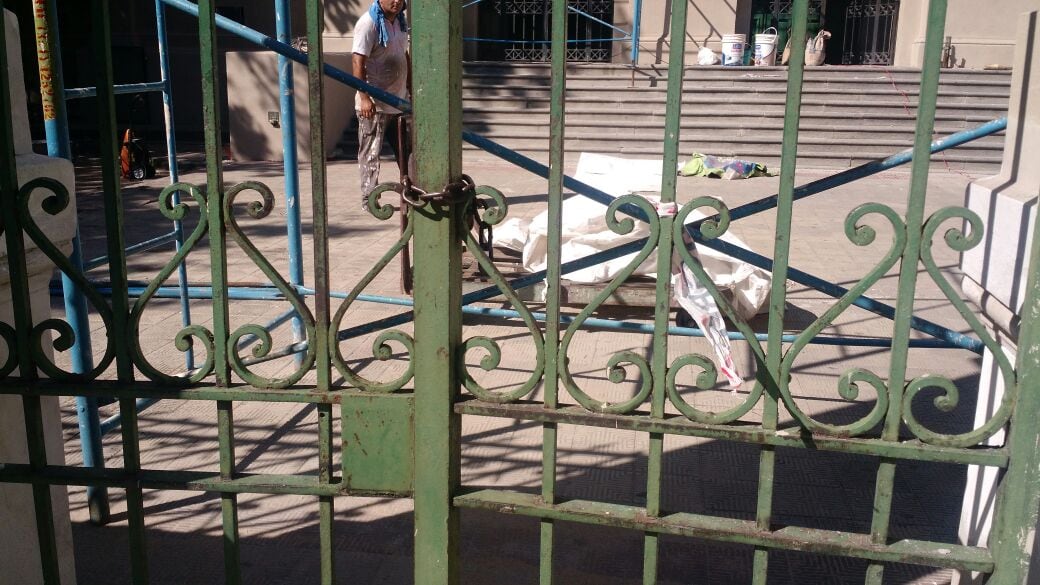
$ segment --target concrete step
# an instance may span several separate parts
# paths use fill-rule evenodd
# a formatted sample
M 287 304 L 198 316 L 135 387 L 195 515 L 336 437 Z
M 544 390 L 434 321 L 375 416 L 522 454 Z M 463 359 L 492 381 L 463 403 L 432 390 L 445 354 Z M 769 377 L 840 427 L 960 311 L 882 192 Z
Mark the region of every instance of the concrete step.
M 887 156 L 913 146 L 914 140 L 913 133 L 872 134 L 868 139 L 858 133 L 836 134 L 817 131 L 800 133 L 798 143 L 805 146 L 818 146 L 833 149 L 867 149 Z M 761 131 L 742 129 L 721 130 L 692 129 L 680 133 L 680 144 L 756 145 L 780 147 L 783 137 L 781 131 Z M 601 142 L 609 144 L 649 144 L 664 145 L 663 132 L 634 132 L 624 129 L 609 130 L 581 128 L 567 128 L 566 140 L 568 147 L 575 142 Z M 548 144 L 548 129 L 518 127 L 506 130 L 493 129 L 479 133 L 484 137 L 501 142 L 514 141 Z M 1004 138 L 1001 134 L 970 142 L 958 147 L 956 151 L 987 153 L 1002 149 Z M 717 152 L 699 150 L 708 154 L 721 154 Z
M 919 85 L 921 71 L 912 69 L 894 70 L 879 68 L 861 68 L 829 67 L 820 69 L 808 69 L 803 79 L 805 88 L 816 86 L 852 89 L 860 87 L 879 86 L 904 88 Z M 786 87 L 788 70 L 784 67 L 756 68 L 695 67 L 686 70 L 684 86 L 703 85 L 718 87 L 731 87 L 738 84 L 766 87 Z M 565 76 L 569 85 L 586 86 L 599 84 L 614 87 L 636 87 L 667 88 L 667 71 L 654 72 L 638 71 L 633 76 L 630 69 L 614 67 L 570 68 Z M 464 83 L 534 85 L 551 86 L 551 75 L 549 69 L 519 65 L 514 67 L 502 66 L 495 67 L 465 68 Z M 975 91 L 1005 94 L 1010 85 L 1010 74 L 1006 72 L 947 70 L 940 76 L 940 87 L 952 87 L 971 88 Z
M 910 117 L 897 118 L 853 119 L 826 114 L 818 116 L 802 116 L 799 128 L 802 133 L 815 131 L 822 132 L 828 131 L 862 133 L 869 127 L 869 133 L 915 133 L 917 119 Z M 587 128 L 591 130 L 630 130 L 635 129 L 665 131 L 665 117 L 663 112 L 651 115 L 627 116 L 619 118 L 605 116 L 600 112 L 592 112 L 582 115 L 568 114 L 565 119 L 566 128 Z M 696 129 L 718 131 L 734 130 L 763 131 L 783 131 L 784 119 L 765 116 L 736 116 L 688 116 L 681 119 L 680 128 L 684 130 Z M 525 112 L 521 115 L 500 113 L 493 117 L 494 126 L 505 128 L 547 128 L 549 123 L 549 113 Z M 960 119 L 937 119 L 935 134 L 947 135 L 988 122 L 989 118 L 979 117 L 979 121 L 968 121 Z M 482 122 L 481 117 L 482 112 L 466 112 L 464 121 Z
M 801 112 L 800 158 L 821 166 L 838 165 L 890 155 L 913 145 L 921 71 L 907 68 L 852 67 L 825 67 L 806 69 Z M 779 155 L 787 97 L 786 67 L 756 68 L 689 67 L 684 73 L 681 149 L 715 154 L 767 157 Z M 667 96 L 667 70 L 657 67 L 631 68 L 603 63 L 568 66 L 566 100 L 567 150 L 661 155 Z M 547 64 L 514 65 L 467 63 L 463 87 L 464 125 L 493 139 L 526 152 L 545 152 L 548 146 L 551 75 Z M 936 136 L 949 135 L 1006 115 L 1010 80 L 1008 73 L 948 70 L 941 75 L 937 107 Z M 980 169 L 993 170 L 999 166 L 1004 138 L 999 135 L 975 141 L 946 155 L 945 161 Z
M 818 128 L 800 130 L 799 142 L 815 142 L 850 148 L 873 146 L 885 146 L 891 154 L 913 145 L 914 134 L 913 130 L 897 130 L 873 133 L 870 138 L 865 138 L 864 133 L 853 130 L 839 131 Z M 767 130 L 740 128 L 713 129 L 709 128 L 683 128 L 680 132 L 680 140 L 695 140 L 734 141 L 782 145 L 783 134 L 781 129 Z M 620 127 L 616 129 L 576 126 L 566 126 L 567 141 L 576 139 L 599 140 L 621 143 L 631 141 L 664 142 L 664 128 L 642 130 Z M 519 126 L 514 128 L 498 127 L 491 131 L 467 125 L 466 128 L 492 139 L 537 139 L 548 140 L 548 132 Z M 1003 148 L 1004 136 L 1000 134 L 978 139 L 957 148 L 964 150 L 980 150 L 984 151 L 999 150 Z M 953 132 L 935 133 L 936 138 L 947 136 Z
M 869 79 L 884 77 L 899 81 L 917 82 L 920 78 L 920 69 L 904 67 L 850 66 L 806 67 L 804 77 L 807 81 L 830 78 Z M 630 66 L 620 64 L 572 63 L 567 65 L 566 74 L 568 78 L 602 77 L 632 80 L 666 79 L 668 75 L 668 65 L 642 65 L 633 70 Z M 464 76 L 489 75 L 550 77 L 551 69 L 548 63 L 521 63 L 477 62 L 465 62 L 463 68 Z M 763 67 L 727 67 L 690 65 L 685 68 L 684 78 L 730 78 L 734 76 L 762 77 L 775 76 L 787 77 L 787 66 Z M 1011 78 L 1008 71 L 989 71 L 965 69 L 947 69 L 942 71 L 942 79 L 971 80 L 975 82 L 1006 82 Z
M 802 124 L 818 124 L 831 126 L 845 124 L 853 124 L 857 127 L 907 127 L 913 129 L 916 124 L 916 117 L 903 111 L 893 112 L 861 112 L 852 123 L 847 115 L 835 114 L 825 110 L 813 111 L 804 111 L 801 115 Z M 511 108 L 491 108 L 479 103 L 474 106 L 465 106 L 463 112 L 465 119 L 475 121 L 490 120 L 496 124 L 513 125 L 527 124 L 532 125 L 548 125 L 550 113 L 549 108 L 531 108 L 521 111 Z M 992 115 L 964 111 L 960 109 L 945 109 L 936 114 L 937 127 L 946 127 L 955 131 L 980 125 L 1000 116 L 996 110 Z M 572 104 L 567 107 L 565 119 L 567 123 L 615 125 L 614 116 L 604 116 L 603 108 L 591 107 L 580 107 Z M 726 124 L 741 127 L 750 125 L 770 123 L 782 126 L 782 109 L 774 115 L 757 111 L 745 112 L 728 112 L 722 121 Z M 666 112 L 663 108 L 625 114 L 625 120 L 663 120 Z M 702 118 L 697 116 L 685 116 L 696 120 Z
M 839 101 L 860 101 L 903 98 L 915 101 L 921 96 L 917 84 L 898 88 L 887 84 L 852 86 L 824 85 L 808 84 L 802 87 L 802 95 L 806 97 L 824 97 Z M 601 96 L 607 99 L 620 99 L 653 97 L 663 99 L 668 95 L 668 87 L 633 87 L 603 84 L 577 83 L 568 83 L 566 94 L 568 98 Z M 784 98 L 787 94 L 787 85 L 779 83 L 770 86 L 749 83 L 719 84 L 707 84 L 689 83 L 683 86 L 683 96 L 699 95 L 754 96 Z M 470 82 L 462 84 L 463 97 L 493 97 L 497 96 L 537 98 L 548 99 L 552 91 L 550 86 L 533 83 L 485 83 Z M 998 101 L 1007 99 L 1008 90 L 990 87 L 988 91 L 981 91 L 977 88 L 953 85 L 939 87 L 939 99 L 949 101 L 967 101 L 982 99 Z
M 747 113 L 783 117 L 786 101 L 783 97 L 735 96 L 729 99 L 713 96 L 698 96 L 688 95 L 682 99 L 684 115 L 693 115 L 698 112 L 722 113 Z M 902 100 L 877 100 L 865 103 L 808 97 L 801 102 L 803 115 L 827 113 L 846 117 L 882 113 L 898 118 L 916 115 L 915 103 Z M 567 99 L 567 111 L 574 111 L 574 108 L 597 109 L 608 115 L 616 113 L 630 114 L 643 112 L 658 115 L 664 115 L 666 102 L 663 96 L 643 95 L 630 96 L 625 99 L 617 99 L 604 95 L 591 96 L 580 96 Z M 550 102 L 549 97 L 509 96 L 467 96 L 463 107 L 473 112 L 481 108 L 491 111 L 512 110 L 515 114 L 532 110 L 549 110 Z M 944 99 L 936 103 L 940 115 L 954 115 L 958 112 L 976 116 L 987 116 L 991 119 L 1006 115 L 1007 103 L 992 101 L 949 101 Z

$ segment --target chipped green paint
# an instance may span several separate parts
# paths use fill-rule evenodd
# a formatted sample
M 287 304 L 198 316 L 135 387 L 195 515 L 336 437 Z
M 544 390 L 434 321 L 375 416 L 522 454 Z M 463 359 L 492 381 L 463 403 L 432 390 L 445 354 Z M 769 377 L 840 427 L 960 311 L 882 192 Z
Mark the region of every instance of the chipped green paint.
M 387 394 L 357 393 L 346 397 L 342 404 L 341 417 L 343 452 L 343 483 L 347 490 L 407 496 L 412 494 L 415 463 L 413 454 L 415 450 L 413 431 L 415 411 L 415 397 L 411 394 Z

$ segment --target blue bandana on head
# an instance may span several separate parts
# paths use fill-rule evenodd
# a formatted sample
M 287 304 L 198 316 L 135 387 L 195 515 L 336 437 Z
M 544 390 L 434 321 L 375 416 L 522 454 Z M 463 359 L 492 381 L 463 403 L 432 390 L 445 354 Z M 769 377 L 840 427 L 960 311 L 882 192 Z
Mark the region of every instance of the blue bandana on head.
M 387 27 L 386 16 L 378 0 L 374 0 L 372 5 L 369 10 L 369 14 L 376 26 L 378 31 L 378 41 L 381 46 L 386 47 L 389 42 L 389 32 Z M 407 33 L 408 29 L 407 23 L 402 10 L 396 17 L 396 19 L 400 26 L 401 31 Z

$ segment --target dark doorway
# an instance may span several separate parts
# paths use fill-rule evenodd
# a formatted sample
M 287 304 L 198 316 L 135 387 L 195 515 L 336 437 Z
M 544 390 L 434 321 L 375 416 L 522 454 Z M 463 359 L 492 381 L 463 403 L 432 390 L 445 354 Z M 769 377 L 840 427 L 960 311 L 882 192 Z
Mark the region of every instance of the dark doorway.
M 752 22 L 750 30 L 752 35 L 764 32 L 771 27 L 777 29 L 778 37 L 777 41 L 778 53 L 783 51 L 790 37 L 792 25 L 792 12 L 793 0 L 753 0 L 752 7 Z M 825 16 L 827 4 L 826 0 L 809 0 L 808 36 L 813 36 L 820 30 L 825 28 Z
M 896 34 L 900 0 L 829 0 L 834 10 L 827 10 L 833 17 L 834 24 L 832 42 L 835 47 L 841 47 L 840 60 L 834 64 L 857 65 L 892 65 L 894 61 Z M 841 26 L 837 26 L 839 18 Z
M 467 40 L 479 46 L 477 59 L 493 61 L 550 61 L 551 20 L 552 0 L 486 0 L 479 5 L 478 38 Z M 612 40 L 620 34 L 612 28 L 614 11 L 614 0 L 572 0 L 568 5 L 568 61 L 585 62 L 610 62 L 612 54 Z
M 893 65 L 897 25 L 900 0 L 810 0 L 808 30 L 809 37 L 821 30 L 828 30 L 832 35 L 826 46 L 826 63 L 832 65 Z M 778 46 L 781 51 L 790 35 L 792 0 L 752 0 L 751 34 L 764 32 L 770 26 L 778 29 Z

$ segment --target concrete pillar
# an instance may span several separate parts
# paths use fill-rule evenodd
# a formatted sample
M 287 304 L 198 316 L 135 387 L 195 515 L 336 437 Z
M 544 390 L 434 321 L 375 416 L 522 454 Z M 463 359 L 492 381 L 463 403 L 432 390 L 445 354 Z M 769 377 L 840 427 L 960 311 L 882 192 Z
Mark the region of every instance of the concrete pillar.
M 1018 316 L 1022 305 L 1029 261 L 1028 252 L 1040 194 L 1040 169 L 1035 162 L 1035 154 L 1040 148 L 1040 40 L 1037 11 L 1021 17 L 1015 57 L 1005 154 L 1000 174 L 971 183 L 968 188 L 967 206 L 983 219 L 986 230 L 984 243 L 962 255 L 961 268 L 965 275 L 962 284 L 963 291 L 980 306 L 1004 351 L 1013 362 L 1018 334 Z M 959 534 L 962 544 L 986 547 L 996 502 L 996 486 L 1000 476 L 998 469 L 969 466 Z M 984 355 L 976 415 L 976 427 L 988 419 L 999 403 L 1004 392 L 1003 381 L 988 349 Z M 978 574 L 963 573 L 955 578 L 954 584 L 982 583 Z M 1035 558 L 1030 583 L 1040 583 L 1040 562 Z M 998 446 L 1004 443 L 1004 431 L 992 437 L 989 444 Z
M 0 484 L 0 582 L 32 585 L 43 582 L 37 541 L 32 492 L 28 485 Z M 13 100 L 14 133 L 19 185 L 42 176 L 58 179 L 74 194 L 73 168 L 70 162 L 32 154 L 18 40 L 18 22 L 11 12 L 4 10 L 10 86 Z M 28 458 L 21 398 L 16 396 L 0 396 L 0 463 L 28 463 Z M 49 284 L 55 267 L 36 246 L 27 241 L 26 260 L 30 276 L 31 309 L 36 323 L 51 316 Z M 53 487 L 51 491 L 62 585 L 75 584 L 72 535 L 66 487 Z M 70 242 L 75 230 L 75 202 L 55 217 L 42 212 L 40 202 L 48 193 L 38 192 L 33 194 L 30 207 L 43 232 L 66 253 L 71 250 Z M 60 465 L 65 464 L 58 399 L 52 397 L 43 399 L 46 450 L 49 464 Z M 0 237 L 0 322 L 13 323 L 6 241 Z M 7 349 L 0 344 L 0 357 L 6 358 Z

